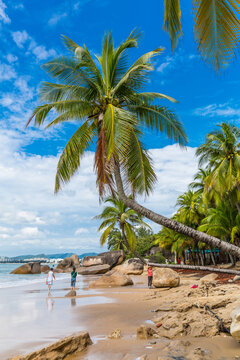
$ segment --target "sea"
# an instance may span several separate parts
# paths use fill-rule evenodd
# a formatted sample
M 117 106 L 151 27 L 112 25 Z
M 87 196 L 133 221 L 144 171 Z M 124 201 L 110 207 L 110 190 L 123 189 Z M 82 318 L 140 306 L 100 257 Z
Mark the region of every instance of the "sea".
M 26 285 L 30 284 L 39 283 L 45 283 L 46 278 L 46 274 L 43 273 L 39 274 L 32 274 L 24 275 L 10 274 L 12 270 L 13 270 L 22 265 L 23 264 L 15 263 L 1 263 L 0 266 L 0 288 L 7 288 Z M 57 279 L 63 279 L 69 277 L 69 275 L 60 273 L 59 275 L 58 273 Z

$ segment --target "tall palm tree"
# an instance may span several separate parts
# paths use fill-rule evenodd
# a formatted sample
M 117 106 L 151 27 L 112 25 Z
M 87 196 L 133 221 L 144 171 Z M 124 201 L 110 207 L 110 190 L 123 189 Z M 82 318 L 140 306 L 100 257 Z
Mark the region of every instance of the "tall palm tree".
M 174 221 L 143 207 L 125 193 L 130 188 L 134 188 L 135 194 L 144 193 L 148 195 L 153 188 L 156 178 L 149 153 L 142 144 L 140 126 L 155 129 L 181 145 L 185 144 L 187 139 L 182 126 L 172 111 L 163 106 L 158 105 L 160 100 L 165 99 L 175 102 L 173 98 L 160 93 L 142 91 L 149 78 L 149 73 L 153 68 L 153 59 L 162 52 L 160 47 L 143 55 L 128 68 L 127 50 L 138 46 L 139 33 L 134 31 L 129 36 L 119 47 L 115 48 L 111 34 L 106 34 L 103 40 L 102 55 L 93 58 L 85 45 L 81 47 L 71 40 L 65 37 L 65 45 L 73 53 L 73 57 L 59 57 L 45 64 L 44 68 L 58 83 L 43 83 L 40 89 L 40 100 L 45 103 L 38 106 L 34 111 L 27 125 L 34 119 L 36 125 L 40 126 L 45 122 L 50 111 L 54 110 L 57 115 L 47 126 L 48 127 L 74 120 L 82 123 L 68 142 L 59 160 L 56 174 L 55 191 L 59 191 L 63 183 L 67 183 L 79 168 L 81 159 L 85 152 L 96 140 L 95 165 L 100 196 L 110 189 L 113 194 L 117 189 L 120 198 L 127 207 L 131 208 L 143 216 L 161 225 L 200 241 L 208 243 L 225 251 L 236 253 L 240 258 L 240 249 L 232 245 Z
M 239 203 L 240 181 L 240 128 L 229 124 L 223 123 L 219 126 L 219 130 L 213 131 L 207 135 L 205 143 L 197 149 L 196 154 L 199 158 L 199 165 L 206 164 L 211 171 L 206 179 L 206 190 L 214 189 L 221 194 L 225 195 L 227 191 L 231 202 L 231 194 L 236 188 L 235 195 L 235 204 L 240 212 Z
M 201 198 L 198 192 L 193 192 L 192 190 L 188 190 L 188 191 L 178 197 L 176 205 L 180 206 L 179 207 L 177 214 L 180 222 L 181 222 L 188 225 L 188 226 L 195 227 L 199 225 L 202 217 L 202 213 L 201 204 L 200 202 Z
M 219 72 L 227 66 L 236 53 L 239 44 L 240 34 L 240 23 L 239 19 L 240 11 L 240 4 L 239 0 L 192 0 L 194 20 L 194 34 L 198 49 L 200 52 L 204 60 Z M 170 35 L 172 49 L 175 49 L 183 33 L 181 25 L 181 17 L 180 0 L 164 0 L 164 28 Z
M 142 220 L 142 216 L 138 214 L 133 210 L 124 205 L 117 195 L 114 197 L 108 197 L 104 202 L 105 204 L 110 203 L 110 206 L 105 206 L 101 214 L 95 217 L 97 219 L 103 220 L 99 227 L 98 231 L 104 230 L 100 238 L 100 244 L 104 245 L 111 235 L 111 233 L 114 229 L 119 228 L 122 234 L 122 241 L 125 246 L 131 251 L 136 253 L 135 251 L 137 243 L 134 227 L 137 225 L 143 225 L 148 227 L 148 225 Z M 144 261 L 139 254 L 135 254 L 139 257 Z

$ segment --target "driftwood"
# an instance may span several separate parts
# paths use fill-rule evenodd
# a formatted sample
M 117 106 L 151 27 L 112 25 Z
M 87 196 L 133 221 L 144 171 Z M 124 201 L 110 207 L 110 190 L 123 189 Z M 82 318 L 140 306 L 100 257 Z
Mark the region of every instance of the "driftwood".
M 189 265 L 171 264 L 167 264 L 151 263 L 147 263 L 150 265 L 155 267 L 179 269 L 183 269 L 190 270 L 215 272 L 222 273 L 238 275 L 240 275 L 240 271 L 228 269 L 219 269 L 214 267 L 198 266 Z
M 208 305 L 205 304 L 204 306 L 207 311 L 208 311 L 219 321 L 220 325 L 220 329 L 222 332 L 226 332 L 226 333 L 230 334 L 230 330 L 225 326 L 222 319 L 214 312 L 210 309 Z

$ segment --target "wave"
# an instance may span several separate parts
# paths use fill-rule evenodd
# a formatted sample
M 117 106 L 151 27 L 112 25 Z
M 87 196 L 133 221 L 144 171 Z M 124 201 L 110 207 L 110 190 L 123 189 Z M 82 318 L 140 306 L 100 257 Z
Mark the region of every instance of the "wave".
M 6 288 L 10 288 L 15 287 L 29 285 L 39 283 L 45 283 L 46 276 L 42 277 L 41 277 L 29 280 L 30 279 L 18 279 L 14 280 L 12 279 L 8 281 L 1 282 L 1 279 L 0 282 L 0 289 Z M 69 278 L 69 274 L 58 274 L 58 276 L 55 281 L 57 281 L 67 279 Z M 29 276 L 31 276 L 30 274 Z

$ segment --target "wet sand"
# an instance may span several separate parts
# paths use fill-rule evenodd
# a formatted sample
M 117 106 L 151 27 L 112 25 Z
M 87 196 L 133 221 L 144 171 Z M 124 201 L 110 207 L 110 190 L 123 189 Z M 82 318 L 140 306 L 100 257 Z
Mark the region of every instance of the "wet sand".
M 186 359 L 199 347 L 205 351 L 203 359 L 230 360 L 240 358 L 240 345 L 229 336 L 223 335 L 212 338 L 193 338 L 185 337 L 175 340 L 163 338 L 147 340 L 137 340 L 136 335 L 137 326 L 143 325 L 155 327 L 151 320 L 154 316 L 152 310 L 161 305 L 160 298 L 151 296 L 155 290 L 146 289 L 147 278 L 143 276 L 132 277 L 136 285 L 124 288 L 91 290 L 87 288 L 89 282 L 94 276 L 80 276 L 80 288 L 76 299 L 64 298 L 68 288 L 68 279 L 55 282 L 52 298 L 47 298 L 46 286 L 37 284 L 22 288 L 2 289 L 0 293 L 1 298 L 0 313 L 1 326 L 0 331 L 0 359 L 4 360 L 18 354 L 26 354 L 56 341 L 65 336 L 82 331 L 88 331 L 94 343 L 89 347 L 85 353 L 71 358 L 71 360 L 120 360 L 124 358 L 129 360 L 138 359 L 146 353 L 149 360 L 166 359 Z M 117 328 L 121 329 L 123 339 L 111 340 L 106 336 Z M 161 293 L 167 300 L 168 290 L 162 289 Z M 189 359 L 195 359 L 193 354 Z

